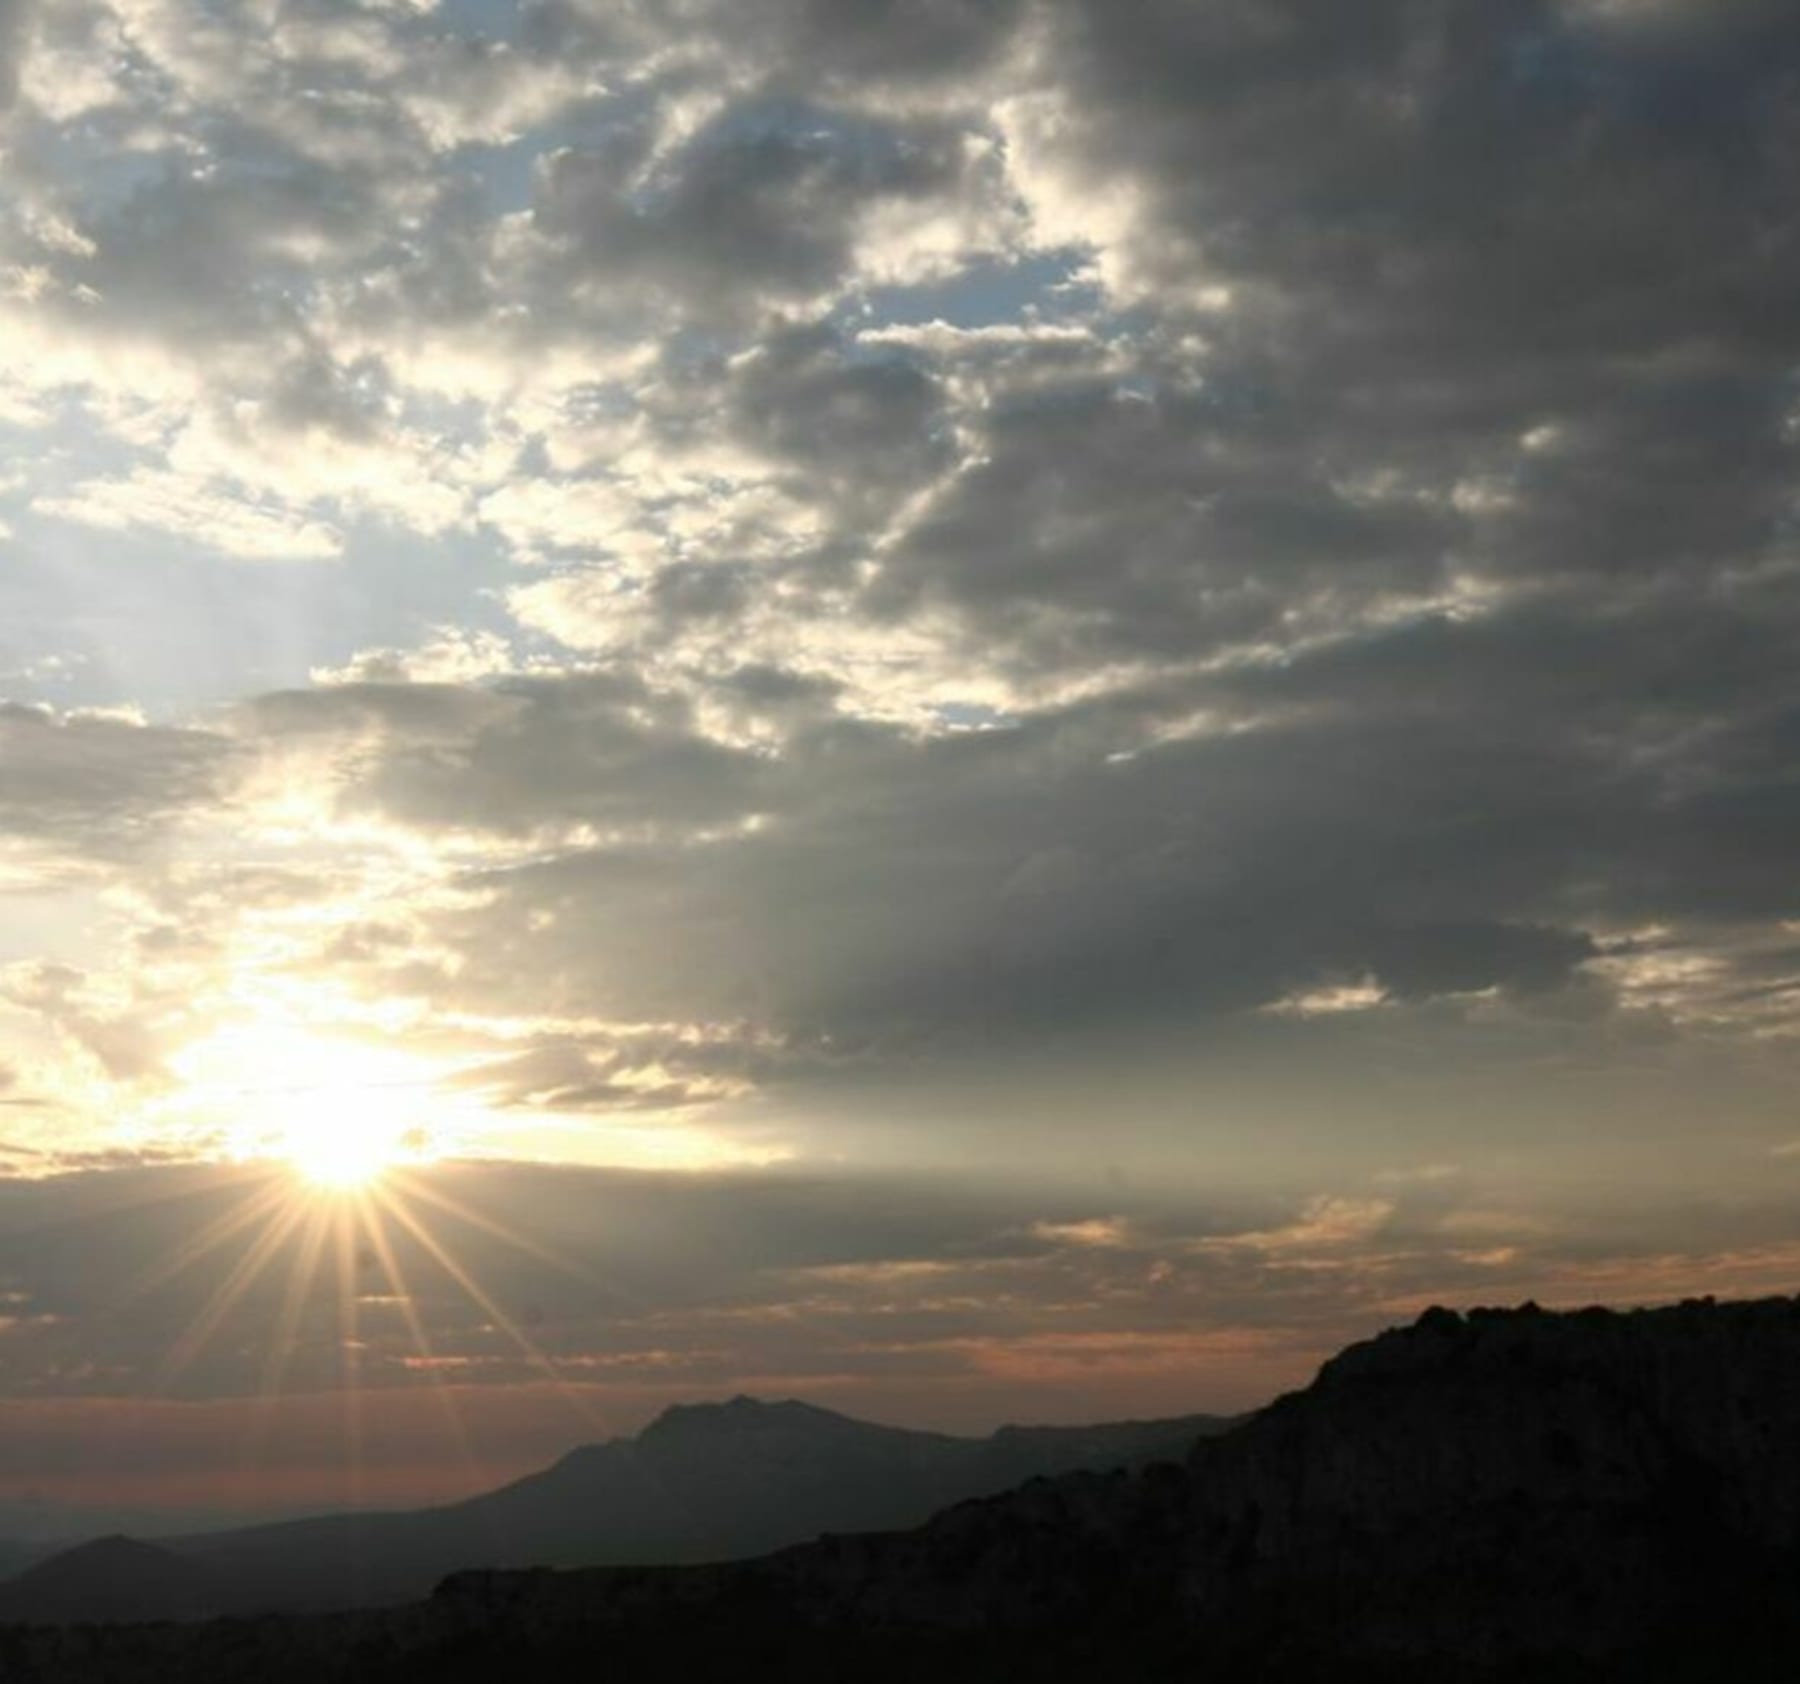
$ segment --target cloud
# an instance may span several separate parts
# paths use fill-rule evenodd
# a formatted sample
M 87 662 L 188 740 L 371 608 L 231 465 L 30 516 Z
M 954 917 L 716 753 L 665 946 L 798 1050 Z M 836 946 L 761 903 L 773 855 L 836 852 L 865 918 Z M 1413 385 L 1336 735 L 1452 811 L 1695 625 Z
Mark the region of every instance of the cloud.
M 1426 597 L 1436 588 L 1460 519 L 1411 494 L 1355 491 L 1304 460 L 1291 418 L 1235 414 L 1202 383 L 1150 397 L 1119 385 L 1118 379 L 1076 375 L 992 404 L 982 417 L 976 461 L 925 505 L 907 531 L 888 547 L 865 595 L 869 613 L 900 621 L 921 605 L 947 604 L 1027 688 L 1037 676 L 1189 660 L 1225 648 L 1289 639 L 1294 622 L 1329 623 L 1386 600 Z
M 17 97 L 21 63 L 25 54 L 27 33 L 30 24 L 32 8 L 29 0 L 0 0 L 0 112 L 9 108 Z
M 232 727 L 267 790 L 309 784 L 312 813 L 474 866 L 465 896 L 386 919 L 420 946 L 322 942 L 320 968 L 370 992 L 404 977 L 430 1010 L 503 1013 L 528 973 L 557 1017 L 728 1027 L 738 1081 L 956 1045 L 1022 1045 L 1129 1020 L 1175 1025 L 1367 990 L 1389 1024 L 1436 1000 L 1597 1014 L 1650 1009 L 1652 985 L 1621 933 L 1666 918 L 1732 971 L 1751 964 L 1746 922 L 1787 915 L 1782 757 L 1788 602 L 1773 556 L 1787 484 L 1786 398 L 1763 357 L 1788 331 L 1778 298 L 1742 259 L 1769 231 L 1782 130 L 1761 89 L 1782 22 L 1752 8 L 1651 40 L 1553 6 L 1451 24 L 1395 7 L 1100 11 L 1068 3 L 1021 36 L 1011 7 L 883 11 L 825 25 L 804 6 L 764 7 L 757 29 L 814 31 L 815 86 L 802 97 L 734 22 L 628 100 L 588 89 L 585 128 L 518 135 L 505 186 L 423 172 L 391 179 L 273 115 L 257 140 L 281 191 L 255 203 L 232 173 L 149 171 L 45 262 L 108 300 L 107 263 L 138 262 L 127 319 L 235 387 L 170 430 L 181 466 L 79 481 L 42 511 L 230 536 L 208 494 L 298 440 L 315 466 L 305 526 L 243 530 L 289 545 L 407 462 L 420 490 L 390 502 L 418 531 L 448 531 L 467 510 L 524 565 L 504 597 L 519 623 L 600 666 L 507 673 L 511 644 L 446 668 L 402 650 L 245 704 Z M 460 443 L 413 386 L 391 310 L 431 273 L 441 290 L 413 322 L 465 320 L 521 393 Z M 876 314 L 873 222 L 900 205 L 988 229 L 951 263 L 952 290 Z M 268 49 L 271 88 L 319 78 L 400 98 L 399 34 L 368 20 L 324 45 L 297 25 Z M 178 314 L 242 275 L 285 273 L 300 240 L 312 289 L 302 308 L 222 316 L 203 339 Z M 647 41 L 571 11 L 512 42 L 521 77 L 549 74 L 549 37 L 588 54 L 595 85 Z M 1057 192 L 1119 186 L 1123 220 L 1094 223 L 1087 256 L 1027 242 L 1055 234 Z M 531 1091 L 615 1098 L 594 1049 L 547 1034 L 534 1057 L 569 1066 Z M 1648 203 L 1689 222 L 1661 266 L 1599 261 L 1675 239 Z M 202 226 L 225 241 L 216 275 L 180 271 Z M 181 84 L 202 101 L 226 62 L 193 48 Z M 597 370 L 577 381 L 552 348 L 587 341 Z M 278 356 L 213 365 L 218 345 L 272 343 Z M 872 314 L 858 326 L 824 307 L 859 292 Z M 1653 119 L 1674 103 L 1689 126 L 1676 147 Z
M 719 0 L 685 0 L 669 7 L 671 21 L 681 28 L 703 30 L 726 43 L 734 59 L 745 57 L 782 72 L 799 56 L 831 81 L 848 90 L 861 91 L 873 83 L 910 87 L 940 79 L 979 77 L 1014 38 L 1027 9 L 1021 0 L 926 0 L 921 5 L 882 0 L 847 11 L 824 0 L 751 0 L 750 4 L 721 4 Z
M 1584 1250 L 1543 1187 L 1645 1188 L 1649 1147 L 1740 1202 L 1792 1132 L 1798 630 L 1793 547 L 1800 332 L 1793 7 L 1770 3 L 1420 7 L 1405 0 L 828 4 L 807 0 L 243 13 L 51 0 L 0 10 L 9 190 L 0 227 L 0 411 L 32 479 L 0 482 L 9 709 L 0 715 L 0 885 L 9 895 L 0 1045 L 26 1151 L 214 1150 L 231 1077 L 184 1112 L 180 1073 L 276 1022 L 295 1067 L 380 1044 L 482 1145 L 679 1163 L 850 1164 L 871 1180 L 813 1201 L 779 1176 L 655 1187 L 656 1227 L 609 1184 L 594 1206 L 669 1267 L 661 1310 L 704 1316 L 567 1347 L 611 1383 L 656 1361 L 696 1384 L 748 1368 L 941 1376 L 1200 1362 L 1179 1323 L 1221 1293 L 1290 1351 L 1423 1292 L 1673 1279 L 1683 1266 L 1761 1279 L 1791 1239 L 1765 1216 L 1662 1215 L 1686 1236 L 1664 1257 L 1644 1230 Z M 1071 1194 L 893 1217 L 880 1177 L 1022 1159 Z M 1173 1185 L 1193 1164 L 1261 1194 L 1191 1225 L 1113 1197 L 1112 1173 Z M 463 1324 L 447 1355 L 520 1379 Z M 1458 1179 L 1370 1184 L 1406 1163 L 1458 1164 Z M 1509 1152 L 1539 1188 L 1481 1184 Z
M 127 855 L 198 809 L 209 809 L 229 786 L 235 749 L 228 739 L 212 731 L 147 725 L 130 717 L 81 712 L 59 715 L 41 707 L 0 704 L 0 835 L 96 859 Z
M 1605 1276 L 1618 1296 L 1658 1296 L 1679 1260 L 1716 1256 L 1718 1272 L 1770 1283 L 1795 1254 L 1791 1214 L 1770 1200 L 1713 1212 L 1631 1209 L 1586 1230 L 1555 1217 L 1520 1218 L 1442 1182 L 1384 1197 L 1315 1194 L 1246 1204 L 1057 1192 L 918 1177 L 778 1173 L 650 1175 L 491 1164 L 421 1170 L 394 1184 L 397 1207 L 381 1223 L 387 1248 L 433 1337 L 432 1359 L 470 1385 L 520 1387 L 542 1378 L 530 1354 L 494 1322 L 494 1304 L 606 1415 L 717 1389 L 754 1374 L 761 1390 L 861 1400 L 940 1394 L 940 1408 L 999 1420 L 1029 1384 L 1080 1409 L 1084 1369 L 1099 1363 L 1119 1386 L 1150 1385 L 1169 1407 L 1242 1407 L 1275 1377 L 1297 1384 L 1317 1361 L 1424 1291 L 1568 1301 Z M 214 1254 L 234 1262 L 266 1228 L 221 1230 L 267 1183 L 265 1174 L 183 1166 L 78 1173 L 28 1185 L 0 1180 L 0 1277 L 11 1315 L 9 1398 L 29 1398 L 51 1380 L 69 1398 L 136 1396 L 214 1296 L 218 1269 L 170 1270 L 184 1240 L 223 1232 Z M 192 1403 L 257 1395 L 269 1375 L 269 1341 L 302 1249 L 298 1227 L 180 1371 L 172 1396 Z M 372 1409 L 391 1413 L 397 1396 L 424 1396 L 421 1362 L 376 1243 L 354 1256 L 361 1380 Z M 299 1293 L 284 1388 L 297 1401 L 333 1386 L 341 1359 L 337 1267 L 329 1255 L 309 1291 Z M 420 1229 L 482 1286 L 484 1305 L 437 1262 Z
M 38 498 L 33 506 L 38 513 L 57 516 L 87 526 L 113 531 L 139 526 L 159 529 L 244 560 L 263 561 L 330 559 L 342 554 L 341 536 L 326 525 L 233 496 L 229 491 L 170 472 L 138 470 L 126 479 L 85 482 L 61 497 Z
M 267 748 L 316 744 L 327 757 L 346 746 L 339 810 L 369 809 L 407 826 L 528 835 L 541 828 L 641 835 L 666 824 L 680 831 L 744 819 L 754 814 L 766 763 L 755 756 L 717 744 L 696 731 L 681 699 L 659 694 L 628 675 L 594 672 L 543 678 L 516 675 L 484 688 L 451 684 L 346 682 L 259 697 L 247 708 L 255 740 Z
M 678 302 L 704 319 L 741 316 L 760 302 L 799 302 L 830 295 L 854 273 L 857 253 L 876 213 L 971 197 L 986 162 L 959 130 L 924 119 L 884 123 L 793 103 L 761 104 L 752 98 L 726 107 L 671 151 L 657 152 L 647 131 L 621 130 L 599 146 L 550 152 L 538 167 L 531 224 L 553 283 L 618 291 L 626 303 Z
M 506 680 L 493 688 L 351 684 L 263 699 L 250 716 L 267 745 L 307 744 L 340 771 L 333 807 L 424 832 L 483 832 L 530 852 L 495 856 L 468 876 L 469 899 L 427 914 L 428 945 L 460 956 L 429 990 L 438 1008 L 505 1012 L 519 976 L 531 976 L 537 1010 L 625 1022 L 744 1022 L 784 1039 L 915 1050 L 1003 1035 L 1037 1037 L 1108 1023 L 1233 1013 L 1339 978 L 1368 976 L 1396 1000 L 1555 989 L 1598 952 L 1580 923 L 1547 921 L 1570 906 L 1562 884 L 1507 867 L 1508 851 L 1464 826 L 1453 776 L 1478 789 L 1489 771 L 1431 722 L 1311 721 L 1133 749 L 1138 724 L 1101 703 L 1002 732 L 926 736 L 815 712 L 787 731 L 778 753 L 722 746 L 705 733 L 703 712 L 610 673 Z M 1569 768 L 1565 827 L 1577 831 L 1588 815 L 1580 767 Z M 1547 801 L 1548 762 L 1520 768 L 1521 782 Z M 1306 837 L 1333 825 L 1335 855 L 1323 868 Z M 1344 816 L 1379 775 L 1382 791 L 1353 823 Z M 383 961 L 366 986 L 392 986 Z

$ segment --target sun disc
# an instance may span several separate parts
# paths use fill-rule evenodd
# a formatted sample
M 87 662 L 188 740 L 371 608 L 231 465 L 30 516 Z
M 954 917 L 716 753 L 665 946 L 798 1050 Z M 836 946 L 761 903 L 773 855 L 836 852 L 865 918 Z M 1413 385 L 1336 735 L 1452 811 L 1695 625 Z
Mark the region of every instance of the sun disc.
M 291 1129 L 284 1154 L 302 1180 L 315 1187 L 333 1191 L 351 1191 L 371 1185 L 401 1156 L 400 1142 L 388 1132 L 347 1119 L 319 1118 Z
M 439 1068 L 386 1046 L 339 1039 L 290 1028 L 254 1024 L 216 1033 L 201 1049 L 184 1075 L 191 1086 L 217 1094 L 217 1102 L 235 1112 L 229 1135 L 237 1157 L 282 1163 L 298 1184 L 319 1191 L 350 1192 L 373 1185 L 393 1166 L 431 1162 L 441 1153 L 436 1115 L 445 1104 L 435 1091 Z

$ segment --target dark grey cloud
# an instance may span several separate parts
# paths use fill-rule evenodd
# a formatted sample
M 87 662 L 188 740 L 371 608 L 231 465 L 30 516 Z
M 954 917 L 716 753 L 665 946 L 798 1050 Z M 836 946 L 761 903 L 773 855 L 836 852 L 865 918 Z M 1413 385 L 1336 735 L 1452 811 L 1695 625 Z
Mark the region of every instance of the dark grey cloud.
M 958 127 L 928 119 L 883 122 L 821 108 L 752 98 L 730 105 L 666 158 L 653 153 L 655 134 L 646 128 L 620 128 L 597 143 L 551 153 L 538 167 L 532 222 L 552 255 L 548 275 L 551 286 L 594 287 L 623 295 L 612 302 L 675 301 L 704 316 L 738 316 L 762 302 L 804 299 L 835 292 L 850 275 L 862 217 L 884 206 L 954 199 L 969 192 L 983 167 Z
M 178 150 L 152 157 L 133 186 L 86 218 L 84 245 L 52 244 L 20 253 L 47 265 L 59 283 L 46 299 L 50 309 L 79 321 L 82 332 L 157 347 L 185 358 L 211 361 L 216 352 L 251 345 L 304 348 L 309 335 L 304 304 L 322 271 L 344 262 L 369 262 L 388 240 L 390 200 L 383 179 L 371 168 L 305 157 L 274 136 L 242 128 L 221 140 L 234 157 L 231 170 L 198 170 Z
M 1583 370 L 1598 359 L 1677 344 L 1766 352 L 1792 343 L 1794 311 L 1783 277 L 1794 259 L 1791 210 L 1780 184 L 1794 136 L 1787 86 L 1800 33 L 1778 4 L 1690 6 L 1661 28 L 1631 7 L 1590 7 L 1543 0 L 1441 7 L 1386 0 L 1332 7 L 1292 0 L 1270 6 L 1071 3 L 1048 12 L 1061 32 L 1082 161 L 1100 177 L 1113 168 L 1154 195 L 1155 262 L 1197 264 L 1224 281 L 1274 286 L 1308 342 L 1355 359 L 1379 357 L 1389 379 L 1419 365 L 1470 373 L 1521 355 L 1552 379 L 1551 358 Z
M 1465 523 L 1454 513 L 1405 496 L 1363 497 L 1335 485 L 1312 428 L 1285 406 L 1242 403 L 1207 388 L 1148 395 L 1108 380 L 1077 377 L 1001 399 L 983 419 L 979 458 L 894 546 L 867 593 L 867 609 L 879 618 L 899 618 L 920 607 L 950 605 L 992 646 L 1016 649 L 1021 674 L 1102 666 L 1112 660 L 1171 660 L 1280 633 L 1283 616 L 1320 598 L 1352 609 L 1373 596 L 1431 590 Z
M 1040 145 L 1069 195 L 1127 195 L 1138 206 L 1122 254 L 1148 314 L 1168 327 L 1139 340 L 1123 374 L 995 395 L 978 428 L 977 465 L 891 549 L 869 594 L 871 611 L 897 615 L 929 600 L 957 607 L 984 643 L 1022 643 L 1024 667 L 1193 654 L 1215 643 L 1291 636 L 1285 628 L 1472 576 L 1526 586 L 1571 574 L 1728 571 L 1773 555 L 1790 535 L 1799 234 L 1787 185 L 1794 155 L 1791 84 L 1800 31 L 1777 7 L 1680 8 L 1671 21 L 1560 4 L 1181 6 L 1049 6 L 1055 134 Z
M 816 324 L 793 326 L 773 333 L 737 363 L 728 390 L 731 435 L 784 465 L 812 498 L 826 493 L 833 502 L 856 504 L 896 489 L 916 487 L 949 465 L 954 456 L 942 432 L 948 417 L 938 382 L 909 359 L 852 360 L 840 335 Z
M 1672 921 L 1715 942 L 1732 926 L 1793 917 L 1792 636 L 1786 584 L 1776 579 L 1735 601 L 1675 584 L 1625 599 L 1587 592 L 1539 597 L 1469 619 L 1434 614 L 1276 658 L 1146 685 L 994 731 L 933 739 L 817 713 L 792 715 L 778 756 L 755 761 L 756 827 L 683 850 L 632 840 L 482 874 L 483 904 L 443 915 L 433 933 L 470 962 L 428 986 L 441 1003 L 498 1010 L 523 974 L 546 1011 L 743 1024 L 745 1069 L 759 1031 L 787 1038 L 792 1072 L 815 1070 L 823 1045 L 919 1057 L 950 1044 L 1045 1039 L 1117 1022 L 1199 1023 L 1327 985 L 1370 981 L 1398 1001 L 1481 993 L 1552 994 L 1599 957 L 1612 932 Z M 580 816 L 586 796 L 558 784 L 556 759 L 527 751 L 512 761 L 542 780 L 518 805 L 542 818 Z M 659 811 L 658 795 L 613 785 L 621 810 Z M 365 787 L 374 800 L 392 775 L 376 769 Z M 783 1061 L 762 1059 L 756 1073 L 778 1079 Z
M 694 729 L 689 702 L 656 692 L 632 675 L 600 672 L 539 679 L 519 677 L 490 688 L 429 684 L 357 682 L 264 696 L 246 707 L 251 729 L 264 747 L 315 743 L 329 756 L 341 745 L 351 758 L 340 798 L 345 810 L 372 809 L 421 828 L 526 833 L 543 826 L 588 824 L 638 830 L 648 826 L 696 827 L 753 814 L 767 769 L 759 757 L 718 744 Z
M 119 856 L 131 853 L 166 825 L 218 800 L 230 785 L 236 749 L 218 732 L 141 724 L 127 719 L 81 714 L 60 716 L 42 708 L 0 703 L 0 832 L 81 856 Z
M 904 1048 L 1137 1019 L 1181 1021 L 1268 1004 L 1324 980 L 1372 976 L 1399 997 L 1555 985 L 1595 952 L 1581 919 L 1603 909 L 1572 902 L 1566 878 L 1585 828 L 1607 808 L 1592 756 L 1550 743 L 1533 757 L 1413 707 L 1289 723 L 1143 748 L 1142 723 L 1116 705 L 1082 707 L 1009 730 L 922 741 L 899 729 L 824 718 L 793 728 L 777 757 L 745 757 L 760 822 L 687 846 L 633 837 L 480 873 L 478 905 L 445 912 L 428 927 L 466 961 L 436 985 L 438 1002 L 498 1010 L 523 974 L 541 1011 L 629 1020 L 734 1022 L 797 1039 Z M 426 788 L 460 790 L 468 813 L 533 815 L 541 825 L 593 816 L 591 789 L 569 785 L 556 722 L 589 681 L 544 681 L 493 754 L 517 783 L 504 801 L 486 783 L 437 783 L 441 766 L 478 779 L 490 749 L 439 742 L 423 786 L 405 752 L 367 766 L 354 796 L 418 821 Z M 620 761 L 609 795 L 620 818 L 682 810 L 664 781 L 688 773 L 722 799 L 711 758 L 669 742 L 654 763 Z M 1613 824 L 1613 847 L 1627 846 L 1628 820 Z
M 870 83 L 909 85 L 978 76 L 1011 41 L 1028 10 L 1025 0 L 879 0 L 849 8 L 827 0 L 753 0 L 748 4 L 701 0 L 674 0 L 664 9 L 673 28 L 702 31 L 725 44 L 735 59 L 746 59 L 800 82 L 797 66 L 854 90 Z

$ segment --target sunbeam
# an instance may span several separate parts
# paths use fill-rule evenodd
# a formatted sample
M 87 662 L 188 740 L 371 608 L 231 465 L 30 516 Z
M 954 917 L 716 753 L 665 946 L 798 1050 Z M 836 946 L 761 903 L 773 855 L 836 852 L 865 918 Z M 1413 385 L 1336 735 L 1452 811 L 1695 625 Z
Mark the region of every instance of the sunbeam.
M 360 1507 L 364 1497 L 361 1351 L 357 1310 L 356 1241 L 351 1211 L 347 1203 L 339 1203 L 330 1208 L 336 1263 L 339 1357 L 339 1371 L 343 1400 L 344 1458 L 352 1507 Z
M 554 1363 L 408 1209 L 393 1189 L 372 1188 L 370 1196 L 399 1221 L 482 1310 L 510 1337 L 530 1363 L 548 1378 L 555 1388 L 589 1427 L 604 1430 L 603 1421 Z
M 285 1407 L 325 1384 L 342 1394 L 334 1409 L 345 1500 L 358 1509 L 369 1499 L 369 1391 L 429 1386 L 449 1457 L 471 1489 L 487 1471 L 460 1403 L 453 1370 L 469 1358 L 445 1355 L 445 1340 L 470 1327 L 471 1312 L 536 1372 L 586 1436 L 605 1433 L 608 1423 L 462 1253 L 467 1240 L 485 1242 L 586 1289 L 590 1302 L 624 1303 L 632 1295 L 605 1280 L 583 1259 L 566 1256 L 483 1208 L 467 1187 L 453 1194 L 431 1183 L 429 1165 L 383 1162 L 368 1180 L 314 1178 L 295 1164 L 262 1166 L 234 1189 L 208 1189 L 228 1201 L 184 1239 L 137 1269 L 114 1307 L 115 1316 L 210 1273 L 194 1294 L 200 1306 L 178 1325 L 147 1372 L 146 1394 L 160 1399 L 189 1389 L 188 1380 L 207 1353 L 234 1370 L 248 1366 L 236 1439 L 234 1499 L 254 1504 L 259 1472 L 276 1453 Z M 450 1289 L 433 1297 L 420 1289 L 436 1275 Z M 383 1304 L 398 1313 L 384 1329 Z
M 420 1314 L 416 1300 L 387 1233 L 371 1189 L 353 1195 L 355 1215 L 381 1265 L 389 1287 L 401 1311 L 424 1374 L 440 1404 L 446 1430 L 465 1473 L 472 1477 L 479 1475 L 479 1464 L 453 1393 L 443 1375 L 436 1352 Z
M 153 1390 L 164 1394 L 200 1351 L 216 1329 L 260 1275 L 307 1213 L 305 1205 L 294 1203 L 281 1212 L 274 1223 L 244 1253 L 161 1362 L 153 1379 Z
M 582 1283 L 622 1300 L 632 1297 L 625 1289 L 571 1259 L 561 1256 L 510 1226 L 477 1210 L 463 1201 L 427 1185 L 415 1175 L 396 1169 L 384 1178 L 391 1187 L 403 1191 L 408 1198 L 420 1200 Z
M 142 1277 L 128 1285 L 119 1302 L 124 1308 L 173 1280 L 259 1220 L 273 1214 L 292 1199 L 291 1189 L 278 1177 L 272 1175 L 259 1192 L 251 1193 L 243 1203 L 216 1218 Z
M 265 1355 L 262 1377 L 245 1435 L 241 1461 L 248 1466 L 259 1456 L 265 1444 L 273 1412 L 294 1353 L 303 1316 L 315 1283 L 320 1258 L 329 1233 L 333 1212 L 323 1203 L 315 1203 L 306 1213 L 306 1227 L 291 1264 L 282 1306 Z

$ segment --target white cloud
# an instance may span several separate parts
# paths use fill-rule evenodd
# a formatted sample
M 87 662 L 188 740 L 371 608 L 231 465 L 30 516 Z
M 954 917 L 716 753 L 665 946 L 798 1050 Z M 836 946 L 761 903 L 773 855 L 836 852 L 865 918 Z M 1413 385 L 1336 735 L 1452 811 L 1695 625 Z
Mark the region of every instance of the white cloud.
M 139 468 L 123 478 L 85 480 L 61 495 L 33 499 L 34 512 L 105 530 L 154 529 L 192 542 L 246 561 L 330 560 L 343 554 L 343 536 L 329 524 L 292 509 L 249 498 L 233 491 L 227 483 L 170 469 Z

